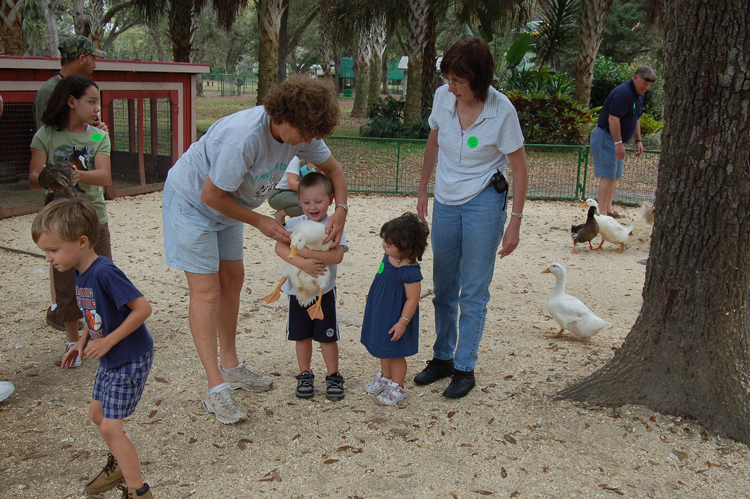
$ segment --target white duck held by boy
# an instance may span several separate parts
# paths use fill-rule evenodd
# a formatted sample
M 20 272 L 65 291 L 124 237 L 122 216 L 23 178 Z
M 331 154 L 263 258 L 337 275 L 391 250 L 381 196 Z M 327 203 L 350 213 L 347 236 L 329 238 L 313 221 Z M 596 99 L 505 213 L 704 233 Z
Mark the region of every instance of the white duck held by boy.
M 626 227 L 618 222 L 612 217 L 598 214 L 598 203 L 594 199 L 588 198 L 583 206 L 596 207 L 596 213 L 594 217 L 598 225 L 602 240 L 599 246 L 595 250 L 601 249 L 604 242 L 605 241 L 615 244 L 620 244 L 621 249 L 615 251 L 619 253 L 624 252 L 624 245 L 633 229 L 634 225 Z
M 556 282 L 547 303 L 548 311 L 561 328 L 557 334 L 547 334 L 548 337 L 560 338 L 564 330 L 569 330 L 575 337 L 586 338 L 594 336 L 603 329 L 613 324 L 598 317 L 579 299 L 565 293 L 565 289 L 567 280 L 565 267 L 558 263 L 553 263 L 541 273 L 550 273 L 555 276 Z
M 323 293 L 329 283 L 332 272 L 329 264 L 323 276 L 315 277 L 311 276 L 301 269 L 287 262 L 282 272 L 282 279 L 271 294 L 260 299 L 270 304 L 279 299 L 282 285 L 288 278 L 295 290 L 297 299 L 301 307 L 307 307 L 317 298 L 317 302 L 308 308 L 308 313 L 312 319 L 324 319 L 321 307 L 321 301 Z M 322 241 L 328 236 L 325 232 L 326 225 L 312 220 L 302 220 L 295 225 L 291 231 L 292 235 L 291 240 L 289 258 L 293 258 L 301 248 L 306 248 L 317 251 L 328 251 L 331 241 L 323 245 Z

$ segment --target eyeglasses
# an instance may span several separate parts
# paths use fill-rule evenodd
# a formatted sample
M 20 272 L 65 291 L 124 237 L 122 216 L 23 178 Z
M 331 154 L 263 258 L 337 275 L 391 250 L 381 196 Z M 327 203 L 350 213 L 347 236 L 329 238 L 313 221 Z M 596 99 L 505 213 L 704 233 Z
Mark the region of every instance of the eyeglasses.
M 644 77 L 639 75 L 641 79 L 642 79 L 648 83 L 652 83 L 651 84 L 655 82 L 655 79 L 653 78 L 646 78 Z
M 446 83 L 450 85 L 452 85 L 456 88 L 459 89 L 469 81 L 465 81 L 461 82 L 457 80 L 453 79 L 450 79 L 444 76 L 441 76 L 441 79 Z

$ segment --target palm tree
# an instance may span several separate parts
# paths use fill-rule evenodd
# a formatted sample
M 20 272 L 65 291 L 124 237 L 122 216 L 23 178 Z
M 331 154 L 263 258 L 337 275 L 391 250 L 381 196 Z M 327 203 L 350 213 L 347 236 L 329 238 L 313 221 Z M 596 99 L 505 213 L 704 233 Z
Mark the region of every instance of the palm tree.
M 173 44 L 173 61 L 178 62 L 190 62 L 192 49 L 192 38 L 194 33 L 193 22 L 194 18 L 206 4 L 208 0 L 132 0 L 135 8 L 149 21 L 154 21 L 167 14 L 169 22 L 168 32 Z M 212 5 L 218 16 L 219 24 L 228 30 L 232 25 L 240 8 L 247 4 L 247 0 L 212 0 Z
M 5 55 L 24 55 L 24 43 L 23 30 L 24 8 L 27 0 L 4 0 L 0 6 L 0 45 L 0 51 Z
M 407 30 L 408 36 L 407 48 L 409 60 L 407 74 L 407 87 L 404 111 L 404 122 L 408 123 L 421 118 L 422 90 L 422 67 L 425 47 L 428 35 L 429 0 L 409 0 L 408 5 Z
M 584 108 L 588 108 L 589 104 L 591 86 L 593 78 L 595 60 L 602 38 L 602 33 L 607 20 L 612 11 L 613 0 L 580 0 L 580 23 L 578 50 L 578 63 L 575 84 L 574 100 Z
M 255 0 L 256 9 L 258 14 L 258 25 L 260 34 L 259 41 L 258 74 L 257 105 L 261 105 L 265 96 L 270 89 L 278 83 L 278 60 L 279 34 L 282 16 L 284 12 L 283 0 Z

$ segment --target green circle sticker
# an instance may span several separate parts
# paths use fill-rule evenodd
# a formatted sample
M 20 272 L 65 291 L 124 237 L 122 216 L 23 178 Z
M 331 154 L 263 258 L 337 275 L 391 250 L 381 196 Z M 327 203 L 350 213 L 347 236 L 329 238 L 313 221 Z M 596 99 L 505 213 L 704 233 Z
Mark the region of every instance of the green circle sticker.
M 472 136 L 468 138 L 467 143 L 468 147 L 474 149 L 472 148 L 476 148 L 478 145 L 478 140 L 476 136 Z
M 103 135 L 100 133 L 96 133 L 92 135 L 91 139 L 96 142 L 98 142 L 102 140 L 103 139 Z
M 382 261 L 379 266 L 378 273 L 379 274 L 381 274 L 383 272 L 384 268 L 384 264 Z

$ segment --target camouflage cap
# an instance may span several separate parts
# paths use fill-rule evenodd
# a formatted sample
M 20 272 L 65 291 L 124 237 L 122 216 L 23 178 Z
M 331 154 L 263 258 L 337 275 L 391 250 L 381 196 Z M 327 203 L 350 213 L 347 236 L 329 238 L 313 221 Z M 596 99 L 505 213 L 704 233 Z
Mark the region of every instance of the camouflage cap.
M 75 59 L 81 55 L 87 55 L 92 54 L 97 57 L 106 57 L 106 52 L 96 49 L 91 40 L 81 35 L 75 35 L 65 39 L 59 43 L 58 48 L 62 57 L 69 59 Z

